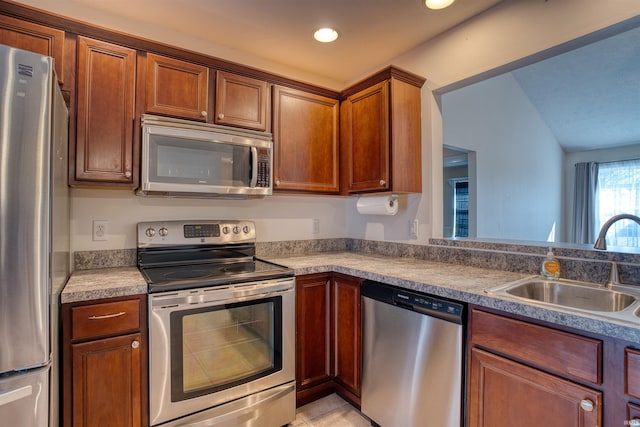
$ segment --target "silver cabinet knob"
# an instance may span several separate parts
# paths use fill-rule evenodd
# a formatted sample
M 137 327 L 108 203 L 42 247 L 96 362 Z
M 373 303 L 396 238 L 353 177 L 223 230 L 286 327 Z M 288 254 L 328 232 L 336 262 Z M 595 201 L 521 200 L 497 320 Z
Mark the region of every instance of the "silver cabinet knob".
M 147 237 L 151 237 L 155 236 L 156 232 L 155 229 L 150 227 L 145 230 L 145 234 Z
M 207 115 L 207 111 L 201 111 L 201 116 L 206 117 Z
M 140 348 L 139 347 L 140 345 L 139 341 L 135 340 L 131 343 L 131 347 L 134 349 Z
M 381 180 L 379 181 L 380 185 L 380 186 L 384 186 L 386 185 L 386 181 L 385 180 Z
M 594 402 L 589 399 L 582 399 L 580 403 L 580 407 L 585 411 L 590 412 L 594 410 Z
M 168 229 L 165 227 L 163 227 L 158 230 L 160 236 L 165 237 L 168 235 Z
M 126 178 L 130 178 L 132 175 L 133 174 L 129 171 L 125 171 L 124 175 Z
M 223 113 L 219 113 L 218 116 L 219 119 L 224 119 L 225 115 Z

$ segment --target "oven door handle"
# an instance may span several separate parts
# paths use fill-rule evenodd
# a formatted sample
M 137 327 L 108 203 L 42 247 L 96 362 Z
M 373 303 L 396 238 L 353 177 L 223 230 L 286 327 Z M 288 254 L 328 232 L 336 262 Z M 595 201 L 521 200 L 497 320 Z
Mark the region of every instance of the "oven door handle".
M 259 400 L 252 402 L 251 406 L 235 410 L 214 418 L 188 423 L 175 425 L 178 427 L 208 427 L 213 426 L 233 420 L 235 422 L 241 421 L 245 422 L 256 418 L 259 414 L 256 408 L 279 398 L 294 391 L 295 389 L 295 384 L 291 384 L 277 391 L 271 391 L 269 395 Z
M 150 300 L 150 305 L 152 310 L 172 309 L 185 305 L 203 304 L 210 305 L 218 305 L 230 301 L 258 296 L 263 297 L 280 294 L 290 291 L 294 289 L 294 282 L 291 280 L 277 282 L 266 284 L 260 284 L 234 285 L 211 290 L 211 288 L 200 292 L 188 292 L 184 293 L 180 292 L 154 296 Z

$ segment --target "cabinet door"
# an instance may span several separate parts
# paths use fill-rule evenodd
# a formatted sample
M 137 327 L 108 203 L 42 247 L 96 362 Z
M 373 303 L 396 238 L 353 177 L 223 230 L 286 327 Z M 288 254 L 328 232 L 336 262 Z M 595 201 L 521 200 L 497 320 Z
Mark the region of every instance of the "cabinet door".
M 208 113 L 208 68 L 203 66 L 175 59 L 149 53 L 147 57 L 146 106 L 146 112 L 188 119 L 205 121 Z
M 348 97 L 341 106 L 341 137 L 343 146 L 344 166 L 345 179 L 348 192 L 359 192 L 385 190 L 390 189 L 389 158 L 390 149 L 389 138 L 389 84 L 387 80 Z
M 0 43 L 9 46 L 25 50 L 52 57 L 54 58 L 54 66 L 59 83 L 63 84 L 63 72 L 65 32 L 60 30 L 2 15 L 0 15 Z
M 141 334 L 133 334 L 77 344 L 72 344 L 73 369 L 72 373 L 73 401 L 72 426 L 104 426 L 133 427 L 142 425 L 141 378 Z
M 104 183 L 125 184 L 135 186 L 133 133 L 134 111 L 134 86 L 136 53 L 134 50 L 84 37 L 78 37 L 77 92 L 77 124 L 75 158 L 75 183 Z
M 297 90 L 276 86 L 273 90 L 274 103 L 273 112 L 274 156 L 274 189 L 326 193 L 337 193 L 339 189 L 339 163 L 338 124 L 339 104 L 337 100 Z
M 301 390 L 328 381 L 330 377 L 330 278 L 328 274 L 302 276 L 296 279 L 296 377 L 297 389 Z
M 529 367 L 472 347 L 471 354 L 468 399 L 468 427 L 509 427 L 513 426 L 526 427 L 581 427 L 600 426 L 602 418 L 602 397 L 601 393 Z
M 333 359 L 333 373 L 334 379 L 357 396 L 360 396 L 361 384 L 361 316 L 360 279 L 335 273 L 332 281 L 331 310 L 332 317 Z
M 216 89 L 214 122 L 218 124 L 242 127 L 261 131 L 265 131 L 267 127 L 268 86 L 267 82 L 226 72 L 218 71 L 216 75 Z

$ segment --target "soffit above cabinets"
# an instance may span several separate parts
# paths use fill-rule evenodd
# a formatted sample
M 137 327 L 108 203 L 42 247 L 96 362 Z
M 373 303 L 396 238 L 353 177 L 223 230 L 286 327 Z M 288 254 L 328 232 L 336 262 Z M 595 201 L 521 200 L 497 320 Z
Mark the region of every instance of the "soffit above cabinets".
M 498 4 L 503 0 L 458 0 L 450 7 L 440 10 L 429 10 L 422 0 L 325 0 L 321 1 L 295 0 L 189 0 L 135 0 L 56 0 L 55 4 L 41 0 L 19 0 L 26 4 L 80 20 L 153 39 L 158 35 L 174 33 L 175 39 L 196 40 L 220 47 L 219 52 L 241 52 L 337 82 L 344 86 L 369 74 L 374 70 L 389 64 L 390 60 Z M 341 36 L 333 43 L 319 43 L 313 39 L 313 32 L 323 26 L 333 26 Z M 183 44 L 184 49 L 194 49 Z

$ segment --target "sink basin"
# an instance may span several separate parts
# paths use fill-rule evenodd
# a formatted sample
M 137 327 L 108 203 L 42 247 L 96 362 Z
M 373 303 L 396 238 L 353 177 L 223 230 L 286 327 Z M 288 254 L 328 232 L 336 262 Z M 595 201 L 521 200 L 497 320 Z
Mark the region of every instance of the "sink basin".
M 505 293 L 518 297 L 540 302 L 590 311 L 607 312 L 618 312 L 627 308 L 637 300 L 636 296 L 606 288 L 558 281 L 539 280 L 530 280 L 504 289 Z
M 617 315 L 636 303 L 640 304 L 640 289 L 630 290 L 629 286 L 623 285 L 617 286 L 611 289 L 591 283 L 563 279 L 555 280 L 545 280 L 537 276 L 524 279 L 505 285 L 486 290 L 487 293 L 523 299 L 533 303 L 540 303 L 547 304 L 594 313 Z M 640 317 L 640 308 L 638 308 L 634 317 Z

